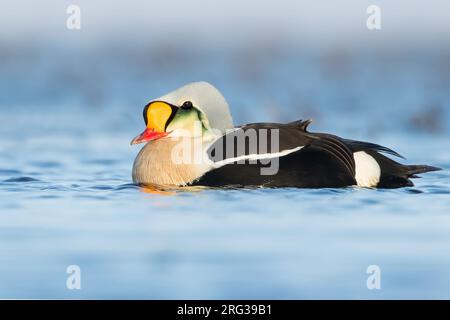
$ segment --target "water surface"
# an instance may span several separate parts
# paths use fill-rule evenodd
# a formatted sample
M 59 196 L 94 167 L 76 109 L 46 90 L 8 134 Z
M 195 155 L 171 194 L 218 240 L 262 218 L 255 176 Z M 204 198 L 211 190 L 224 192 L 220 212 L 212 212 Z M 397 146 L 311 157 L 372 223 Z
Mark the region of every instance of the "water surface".
M 449 104 L 448 75 L 442 75 L 436 59 L 422 59 L 422 55 L 392 58 L 391 62 L 361 55 L 359 59 L 348 61 L 340 56 L 337 70 L 334 62 L 311 55 L 282 53 L 251 62 L 242 62 L 241 53 L 196 55 L 177 66 L 162 66 L 160 61 L 147 63 L 148 74 L 139 69 L 136 58 L 88 55 L 71 65 L 60 63 L 66 55 L 49 56 L 44 52 L 32 61 L 18 59 L 9 63 L 0 76 L 4 92 L 0 112 L 0 298 L 178 298 L 182 299 L 249 298 L 450 298 L 450 146 L 448 138 L 448 112 Z M 199 79 L 212 81 L 224 90 L 230 102 L 236 123 L 255 121 L 284 121 L 313 117 L 312 130 L 324 130 L 350 138 L 370 140 L 393 148 L 408 158 L 406 163 L 438 165 L 445 170 L 424 175 L 414 187 L 394 190 L 361 189 L 357 188 L 308 190 L 291 189 L 215 190 L 164 192 L 146 192 L 131 184 L 131 166 L 139 147 L 129 147 L 129 140 L 143 129 L 141 111 L 147 100 L 186 82 Z M 70 265 L 79 265 L 82 273 L 82 290 L 68 290 L 66 268 Z M 382 270 L 382 290 L 368 290 L 366 268 L 377 264 Z M 95 75 L 89 72 L 95 64 Z

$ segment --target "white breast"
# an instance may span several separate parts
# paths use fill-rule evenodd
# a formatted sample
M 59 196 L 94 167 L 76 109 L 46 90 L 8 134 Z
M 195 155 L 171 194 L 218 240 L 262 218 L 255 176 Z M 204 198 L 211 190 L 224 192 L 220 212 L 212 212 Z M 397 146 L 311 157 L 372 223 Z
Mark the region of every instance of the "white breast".
M 363 187 L 376 187 L 380 181 L 381 173 L 381 169 L 379 165 L 375 159 L 364 151 L 354 153 L 355 166 L 356 166 L 355 170 L 356 172 L 355 177 L 358 186 Z

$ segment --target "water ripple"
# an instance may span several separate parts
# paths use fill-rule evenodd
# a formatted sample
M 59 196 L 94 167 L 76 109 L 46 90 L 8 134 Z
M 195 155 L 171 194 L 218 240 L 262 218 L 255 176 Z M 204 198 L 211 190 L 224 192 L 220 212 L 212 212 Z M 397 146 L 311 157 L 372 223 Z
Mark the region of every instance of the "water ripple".
M 132 189 L 139 190 L 140 187 L 138 185 L 131 183 L 125 183 L 127 184 L 122 184 L 114 188 L 114 189 L 118 191 L 123 190 Z
M 114 188 L 113 186 L 105 185 L 94 185 L 96 186 L 92 186 L 91 189 L 98 190 L 103 190 L 101 191 L 108 190 L 113 190 Z
M 0 175 L 19 175 L 21 172 L 19 170 L 11 169 L 0 169 Z
M 31 164 L 37 167 L 49 169 L 50 168 L 60 168 L 61 166 L 62 165 L 58 162 L 52 161 L 34 161 L 36 162 L 32 162 Z
M 3 181 L 3 182 L 12 183 L 17 183 L 34 182 L 40 182 L 42 181 L 31 177 L 23 176 L 24 177 L 11 178 L 4 180 Z

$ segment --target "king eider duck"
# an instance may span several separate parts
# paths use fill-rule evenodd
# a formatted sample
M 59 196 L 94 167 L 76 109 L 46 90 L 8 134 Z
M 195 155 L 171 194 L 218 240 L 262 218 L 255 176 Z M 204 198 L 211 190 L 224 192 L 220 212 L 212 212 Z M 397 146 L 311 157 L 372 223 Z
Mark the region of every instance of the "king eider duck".
M 132 174 L 133 182 L 140 185 L 161 186 L 262 187 L 334 188 L 352 186 L 372 188 L 393 188 L 413 186 L 411 178 L 416 178 L 417 174 L 439 170 L 439 168 L 423 165 L 403 165 L 382 154 L 401 157 L 397 152 L 376 144 L 346 139 L 330 134 L 309 132 L 308 127 L 310 120 L 287 123 L 255 123 L 234 127 L 228 104 L 222 94 L 210 84 L 205 82 L 191 83 L 148 103 L 144 108 L 143 115 L 146 126 L 145 131 L 131 141 L 131 145 L 147 142 L 135 159 Z

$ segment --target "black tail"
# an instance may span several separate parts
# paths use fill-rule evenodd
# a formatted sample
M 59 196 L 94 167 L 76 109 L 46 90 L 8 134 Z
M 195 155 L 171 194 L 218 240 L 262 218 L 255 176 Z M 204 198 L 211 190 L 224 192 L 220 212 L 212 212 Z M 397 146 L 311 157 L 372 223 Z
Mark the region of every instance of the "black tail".
M 409 178 L 413 178 L 418 177 L 415 175 L 428 172 L 438 171 L 443 170 L 440 168 L 431 166 L 423 165 L 403 165 L 404 168 Z
M 381 174 L 380 181 L 378 185 L 379 188 L 397 188 L 410 186 L 414 186 L 413 182 L 409 179 L 415 178 L 419 178 L 418 174 L 435 171 L 438 171 L 442 169 L 436 167 L 424 165 L 404 165 L 397 162 L 375 151 L 365 151 L 368 153 L 377 161 L 381 169 Z

